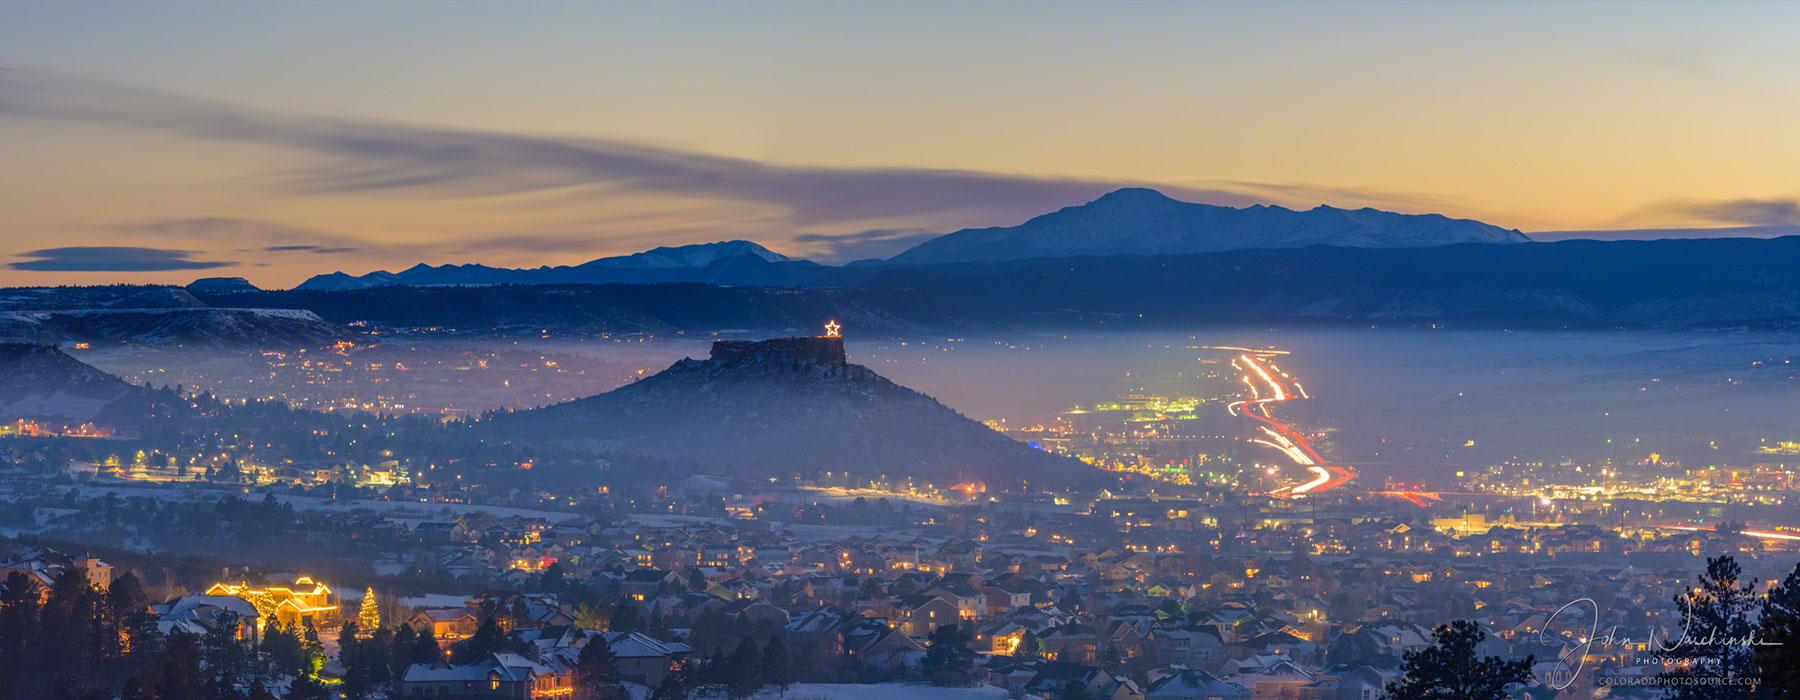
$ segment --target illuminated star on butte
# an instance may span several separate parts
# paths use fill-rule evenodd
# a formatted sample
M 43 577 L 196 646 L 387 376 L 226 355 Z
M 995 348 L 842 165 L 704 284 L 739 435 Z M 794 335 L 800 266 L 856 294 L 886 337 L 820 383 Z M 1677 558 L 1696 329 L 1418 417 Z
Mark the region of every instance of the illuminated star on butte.
M 834 320 L 830 320 L 824 327 L 826 331 L 826 337 L 841 337 L 840 334 L 841 325 Z

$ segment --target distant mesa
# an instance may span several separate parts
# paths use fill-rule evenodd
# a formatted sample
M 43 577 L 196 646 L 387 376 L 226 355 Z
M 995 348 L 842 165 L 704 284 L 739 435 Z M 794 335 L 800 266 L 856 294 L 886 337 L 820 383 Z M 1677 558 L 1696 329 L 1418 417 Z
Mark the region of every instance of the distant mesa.
M 175 287 L 154 287 L 122 297 L 104 304 L 106 308 L 117 310 L 127 310 L 200 309 L 208 306 L 186 289 Z
M 193 293 L 213 293 L 218 294 L 262 291 L 243 277 L 211 277 L 198 279 L 186 286 L 187 291 Z
M 218 293 L 173 286 L 113 285 L 109 286 L 0 289 L 0 342 L 46 345 L 89 343 L 100 345 L 173 346 L 228 348 L 316 347 L 354 340 L 357 336 L 344 327 L 328 322 L 311 311 L 282 308 L 220 308 L 208 302 L 250 302 L 255 293 Z
M 847 361 L 841 336 L 715 342 L 708 360 L 683 359 L 657 374 L 607 393 L 539 409 L 494 414 L 473 428 L 499 440 L 543 441 L 644 454 L 698 466 L 698 471 L 742 477 L 762 477 L 832 472 L 919 478 L 931 482 L 982 481 L 989 484 L 1064 484 L 1101 474 L 1079 461 L 1050 454 L 1010 439 L 920 393 L 894 383 L 867 368 Z

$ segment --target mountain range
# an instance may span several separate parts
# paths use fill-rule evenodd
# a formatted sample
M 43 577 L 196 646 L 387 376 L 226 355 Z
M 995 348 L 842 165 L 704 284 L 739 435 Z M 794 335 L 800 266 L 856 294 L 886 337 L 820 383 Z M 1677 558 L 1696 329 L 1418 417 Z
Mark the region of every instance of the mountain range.
M 1371 209 L 1347 210 L 1323 206 L 1303 212 L 1272 206 L 1235 208 L 1177 201 L 1151 189 L 1129 188 L 1115 191 L 1090 202 L 1036 217 L 1016 226 L 962 230 L 930 239 L 886 261 L 874 260 L 838 267 L 787 258 L 757 244 L 741 240 L 663 248 L 569 266 L 510 269 L 475 264 L 431 266 L 422 263 L 401 272 L 376 271 L 357 277 L 340 271 L 307 279 L 297 289 L 336 290 L 389 286 L 694 282 L 725 285 L 791 286 L 860 284 L 869 280 L 884 266 L 1079 256 L 1181 254 L 1248 249 L 1276 249 L 1320 245 L 1343 247 L 1415 247 L 1465 243 L 1529 243 L 1525 234 L 1476 221 L 1452 219 L 1438 215 L 1408 215 Z
M 610 392 L 538 409 L 495 414 L 476 424 L 477 431 L 495 438 L 638 452 L 697 465 L 701 470 L 746 478 L 818 473 L 853 468 L 867 475 L 911 476 L 942 485 L 974 481 L 991 485 L 1060 482 L 1096 477 L 1101 473 L 1084 464 L 1024 445 L 959 414 L 930 397 L 894 383 L 867 368 L 847 361 L 841 337 L 810 337 L 716 342 L 708 359 L 682 359 L 661 372 Z
M 378 271 L 359 276 L 338 272 L 310 277 L 295 288 L 306 290 L 337 290 L 392 286 L 435 286 L 517 284 L 626 283 L 643 284 L 681 282 L 723 284 L 810 284 L 831 276 L 831 268 L 809 261 L 790 259 L 753 242 L 736 240 L 674 247 L 662 247 L 630 255 L 601 258 L 577 265 L 518 269 L 500 268 L 477 264 L 431 266 L 422 263 L 397 273 Z
M 1361 248 L 1421 247 L 1461 243 L 1525 243 L 1531 240 L 1520 232 L 1470 220 L 1451 219 L 1440 215 L 1406 215 L 1369 208 L 1350 210 L 1321 206 L 1304 212 L 1266 205 L 1239 208 L 1182 202 L 1150 189 L 1130 188 L 1113 191 L 1092 202 L 1041 215 L 1017 226 L 967 229 L 926 240 L 890 259 L 898 263 L 943 263 L 1080 256 L 1185 254 L 1235 250 L 1295 248 L 1316 245 Z
M 338 324 L 357 320 L 397 327 L 451 327 L 473 332 L 523 328 L 569 334 L 596 332 L 707 333 L 730 329 L 781 331 L 816 328 L 821 319 L 836 318 L 860 334 L 913 335 L 923 332 L 960 334 L 1030 330 L 1175 328 L 1238 323 L 1440 323 L 1523 326 L 1674 326 L 1757 323 L 1800 324 L 1800 236 L 1770 239 L 1675 239 L 1655 241 L 1568 241 L 1511 245 L 1471 244 L 1402 248 L 1309 247 L 1158 256 L 1100 256 L 895 266 L 878 270 L 863 283 L 831 287 L 731 287 L 698 284 L 459 287 L 396 287 L 341 291 L 298 290 L 197 296 L 211 304 L 306 309 Z

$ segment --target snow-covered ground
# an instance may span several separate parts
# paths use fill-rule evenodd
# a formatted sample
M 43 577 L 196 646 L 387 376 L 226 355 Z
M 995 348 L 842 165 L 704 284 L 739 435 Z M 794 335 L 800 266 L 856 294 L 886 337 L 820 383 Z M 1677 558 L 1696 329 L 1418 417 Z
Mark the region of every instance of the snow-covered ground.
M 829 684 L 806 683 L 792 685 L 784 695 L 771 687 L 754 696 L 754 700 L 996 700 L 1007 697 L 1003 689 L 991 686 L 980 686 L 964 688 L 941 687 L 922 684 Z

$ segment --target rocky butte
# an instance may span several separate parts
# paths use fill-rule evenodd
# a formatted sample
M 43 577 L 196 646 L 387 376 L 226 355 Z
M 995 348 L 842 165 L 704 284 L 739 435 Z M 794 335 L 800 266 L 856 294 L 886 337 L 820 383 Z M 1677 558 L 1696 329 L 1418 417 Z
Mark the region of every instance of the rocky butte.
M 490 438 L 557 444 L 576 449 L 643 454 L 694 467 L 697 472 L 746 477 L 807 476 L 830 471 L 895 478 L 907 475 L 940 485 L 979 481 L 994 487 L 1067 483 L 1104 474 L 1076 460 L 1053 455 L 1011 439 L 921 393 L 896 384 L 868 368 L 848 362 L 842 337 L 802 337 L 746 341 L 716 341 L 707 359 L 682 359 L 659 373 L 613 391 L 544 408 L 492 415 L 475 427 Z

